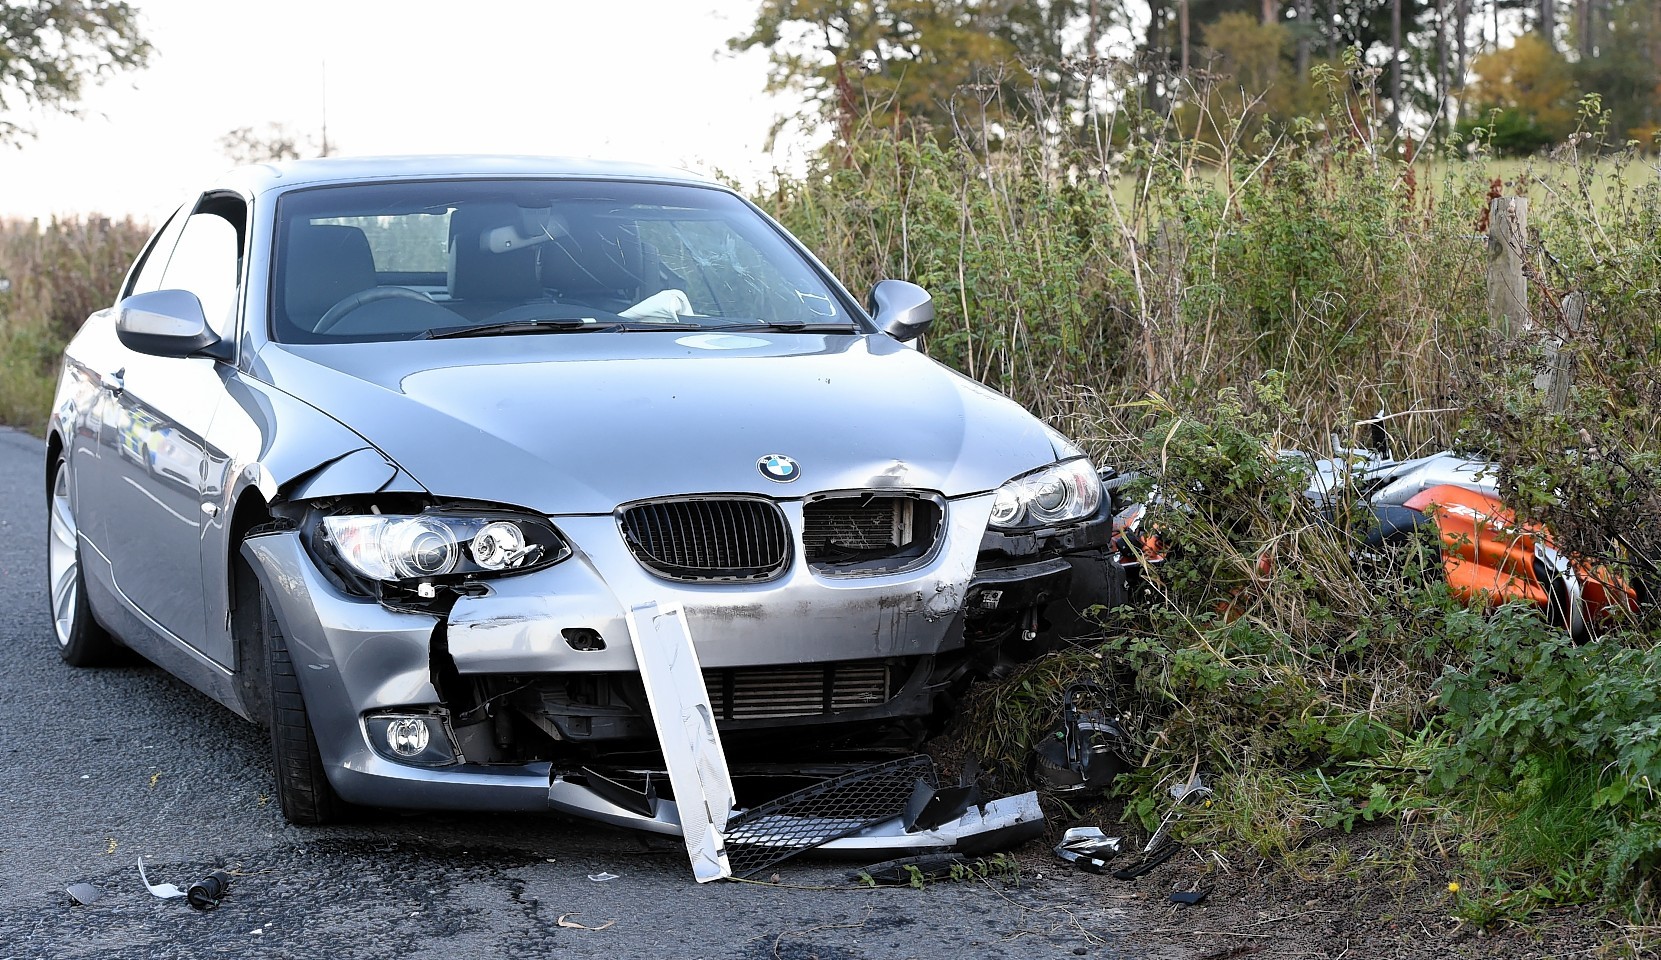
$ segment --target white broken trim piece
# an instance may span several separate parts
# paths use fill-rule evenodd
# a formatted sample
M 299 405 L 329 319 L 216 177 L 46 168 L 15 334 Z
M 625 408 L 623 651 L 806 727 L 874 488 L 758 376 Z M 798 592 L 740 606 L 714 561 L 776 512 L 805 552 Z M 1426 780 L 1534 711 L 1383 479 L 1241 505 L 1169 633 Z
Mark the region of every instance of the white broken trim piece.
M 171 883 L 151 884 L 148 880 L 141 857 L 139 857 L 137 863 L 142 882 L 153 896 L 160 899 L 168 899 L 182 897 L 187 893 Z
M 725 830 L 734 810 L 734 790 L 712 709 L 683 608 L 677 604 L 660 607 L 655 601 L 633 606 L 625 619 L 674 795 L 682 834 L 695 877 L 701 883 L 732 876 L 725 848 Z

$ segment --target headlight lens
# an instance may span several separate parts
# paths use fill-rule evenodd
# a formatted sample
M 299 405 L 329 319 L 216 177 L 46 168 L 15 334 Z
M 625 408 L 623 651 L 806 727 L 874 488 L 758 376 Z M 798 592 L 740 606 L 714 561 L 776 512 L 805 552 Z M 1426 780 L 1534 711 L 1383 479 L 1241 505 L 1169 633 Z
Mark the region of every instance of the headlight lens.
M 547 522 L 531 518 L 501 518 L 428 513 L 417 515 L 342 515 L 323 518 L 324 536 L 342 562 L 353 571 L 367 579 L 393 581 L 522 570 L 549 565 L 568 556 L 571 550 Z
M 1099 476 L 1088 458 L 1076 458 L 1050 466 L 1010 481 L 999 488 L 994 498 L 989 524 L 995 528 L 1008 529 L 1051 525 L 1080 520 L 1095 515 L 1104 498 Z

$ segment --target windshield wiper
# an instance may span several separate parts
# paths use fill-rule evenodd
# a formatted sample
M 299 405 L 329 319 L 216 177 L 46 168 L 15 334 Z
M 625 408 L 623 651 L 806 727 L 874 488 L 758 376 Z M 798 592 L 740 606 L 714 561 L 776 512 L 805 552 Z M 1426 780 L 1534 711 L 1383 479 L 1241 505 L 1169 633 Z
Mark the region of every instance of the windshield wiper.
M 582 318 L 546 318 L 534 320 L 521 320 L 472 326 L 429 330 L 414 339 L 438 339 L 548 333 L 616 331 L 624 326 L 616 322 L 599 322 Z
M 786 332 L 819 333 L 852 333 L 856 329 L 853 323 L 846 321 L 827 321 L 811 322 L 800 320 L 746 320 L 705 328 L 719 330 L 742 329 L 762 329 Z

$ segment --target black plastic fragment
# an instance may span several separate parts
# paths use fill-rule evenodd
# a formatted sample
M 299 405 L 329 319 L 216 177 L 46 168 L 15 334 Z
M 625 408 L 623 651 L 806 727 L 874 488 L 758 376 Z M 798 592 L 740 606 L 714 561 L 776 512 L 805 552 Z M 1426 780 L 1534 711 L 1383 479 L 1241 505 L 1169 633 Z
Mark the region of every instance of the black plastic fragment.
M 1203 901 L 1209 892 L 1209 888 L 1201 888 L 1190 891 L 1179 891 L 1171 893 L 1169 897 L 1170 901 L 1174 903 L 1189 905 L 1194 905 Z
M 957 854 L 932 854 L 885 861 L 847 874 L 847 879 L 854 882 L 870 882 L 880 886 L 908 886 L 918 882 L 950 879 L 954 871 L 971 862 L 968 858 Z
M 228 891 L 231 881 L 230 875 L 223 870 L 216 870 L 190 887 L 187 893 L 187 901 L 192 908 L 203 911 L 216 909 Z
M 1144 875 L 1172 858 L 1180 847 L 1174 843 L 1168 843 L 1147 855 L 1137 864 L 1113 872 L 1112 876 L 1116 879 L 1123 880 L 1131 880 Z
M 960 817 L 973 805 L 981 804 L 981 795 L 978 786 L 973 783 L 936 788 L 919 779 L 916 784 L 903 812 L 902 821 L 907 833 L 933 829 Z
M 580 771 L 589 789 L 602 798 L 620 807 L 646 817 L 655 817 L 658 799 L 654 785 L 648 779 L 643 790 L 637 790 L 605 775 L 593 768 L 585 766 Z

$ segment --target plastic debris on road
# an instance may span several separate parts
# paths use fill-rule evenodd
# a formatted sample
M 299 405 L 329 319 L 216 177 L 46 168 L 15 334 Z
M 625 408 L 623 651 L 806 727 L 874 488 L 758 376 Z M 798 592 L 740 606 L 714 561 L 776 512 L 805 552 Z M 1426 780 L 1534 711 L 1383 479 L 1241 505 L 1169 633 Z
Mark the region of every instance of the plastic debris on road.
M 593 932 L 604 930 L 614 925 L 617 921 L 613 919 L 597 926 L 589 926 L 572 919 L 580 914 L 568 913 L 559 916 L 557 920 L 557 926 L 562 928 L 583 930 Z
M 99 888 L 90 883 L 84 882 L 78 882 L 65 887 L 66 891 L 78 905 L 89 905 L 103 898 L 103 893 Z
M 231 881 L 230 875 L 223 870 L 216 870 L 190 887 L 187 893 L 188 903 L 195 909 L 205 911 L 217 908 L 228 891 Z
M 1079 869 L 1094 873 L 1102 873 L 1107 861 L 1121 852 L 1122 838 L 1106 836 L 1099 827 L 1074 827 L 1065 831 L 1061 841 L 1053 850 L 1060 859 L 1075 864 Z
M 138 860 L 138 868 L 142 881 L 151 894 L 157 898 L 164 899 L 171 899 L 186 896 L 186 892 L 180 889 L 172 883 L 152 884 L 147 880 L 141 856 Z

